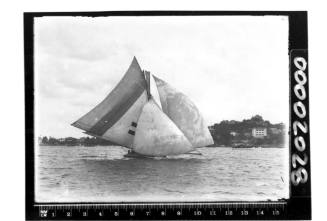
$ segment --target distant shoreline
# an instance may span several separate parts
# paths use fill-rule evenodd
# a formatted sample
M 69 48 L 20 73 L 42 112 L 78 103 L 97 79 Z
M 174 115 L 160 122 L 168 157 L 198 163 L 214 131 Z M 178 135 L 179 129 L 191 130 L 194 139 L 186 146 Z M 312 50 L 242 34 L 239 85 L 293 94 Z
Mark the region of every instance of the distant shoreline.
M 273 124 L 268 121 L 263 119 L 260 115 L 256 115 L 251 118 L 240 121 L 230 120 L 224 120 L 208 127 L 208 128 L 213 140 L 213 144 L 208 147 L 223 147 L 244 148 L 263 147 L 261 148 L 281 147 L 279 148 L 285 147 L 287 132 L 286 124 L 282 123 Z M 58 138 L 44 136 L 38 138 L 38 142 L 40 145 L 61 146 L 118 146 L 114 143 L 99 137 L 84 137 L 76 138 L 72 137 Z
M 254 146 L 242 147 L 224 146 L 211 146 L 197 147 L 200 148 L 225 148 L 242 149 L 254 149 L 277 148 L 286 148 L 286 145 L 264 145 L 262 146 Z M 94 147 L 105 146 L 110 147 L 119 146 L 121 145 L 96 145 L 92 146 L 80 145 L 52 145 L 44 144 L 40 144 L 37 146 L 44 147 L 42 146 L 51 147 L 68 147 L 66 148 L 73 147 L 89 147 L 93 148 Z M 122 145 L 121 147 L 123 147 Z M 125 146 L 124 148 L 126 148 Z

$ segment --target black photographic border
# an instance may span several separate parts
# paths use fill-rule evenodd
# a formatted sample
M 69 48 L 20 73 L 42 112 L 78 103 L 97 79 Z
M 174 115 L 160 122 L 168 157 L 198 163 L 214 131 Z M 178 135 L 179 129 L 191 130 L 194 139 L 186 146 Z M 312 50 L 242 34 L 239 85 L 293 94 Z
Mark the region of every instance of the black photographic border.
M 285 212 L 280 216 L 265 216 L 264 219 L 311 219 L 311 181 L 309 125 L 309 119 L 308 54 L 308 38 L 307 15 L 307 11 L 101 11 L 97 12 L 24 12 L 24 51 L 25 81 L 25 187 L 25 198 L 26 208 L 25 215 L 27 220 L 36 220 L 40 219 L 35 206 L 34 195 L 35 191 L 34 186 L 34 146 L 35 142 L 34 137 L 34 18 L 46 16 L 82 16 L 93 17 L 116 16 L 249 16 L 254 16 L 277 15 L 288 16 L 289 22 L 289 46 L 288 50 L 289 56 L 289 100 L 290 104 L 289 108 L 290 114 L 289 123 L 290 127 L 289 142 L 290 157 L 289 161 L 290 179 L 290 198 L 285 201 Z M 295 72 L 299 70 L 299 65 L 296 65 L 294 59 L 302 58 L 299 64 L 303 67 L 303 71 L 306 75 L 306 82 L 303 86 L 306 94 L 305 98 L 299 100 L 299 94 L 296 93 L 298 80 L 295 77 Z M 168 217 L 149 217 L 152 219 L 217 219 L 222 217 L 195 217 L 189 216 L 179 217 L 172 216 Z M 305 141 L 305 148 L 301 150 L 295 145 L 295 140 L 301 135 L 303 143 Z M 306 124 L 305 130 L 298 130 L 297 137 L 294 131 L 296 128 L 295 121 Z M 297 186 L 291 182 L 291 173 L 297 180 L 297 175 L 300 182 Z M 301 159 L 307 158 L 304 165 L 296 161 L 296 156 Z M 252 216 L 245 217 L 245 219 L 261 219 L 264 217 Z M 175 202 L 157 202 L 160 204 L 176 204 Z M 216 202 L 193 202 L 197 204 L 215 203 Z M 240 217 L 226 217 L 222 219 L 237 219 Z M 301 183 L 302 178 L 307 175 L 306 182 Z M 127 219 L 141 219 L 141 217 L 135 216 Z M 302 171 L 296 172 L 299 168 L 304 169 L 307 174 Z M 62 205 L 62 203 L 54 203 L 51 205 Z M 115 219 L 126 219 L 121 217 L 115 217 Z M 93 203 L 82 203 L 86 206 Z M 88 217 L 88 219 L 96 219 L 96 217 Z M 300 106 L 303 109 L 294 110 Z M 305 68 L 303 62 L 303 58 L 306 63 Z M 81 219 L 83 218 L 73 217 L 75 219 Z M 137 203 L 126 203 L 136 205 Z M 182 202 L 176 203 L 181 204 L 186 204 Z M 299 102 L 303 104 L 298 106 Z M 217 201 L 216 203 L 225 203 Z M 265 202 L 256 202 L 259 204 Z M 43 203 L 37 203 L 39 206 Z M 125 202 L 120 205 L 124 206 Z

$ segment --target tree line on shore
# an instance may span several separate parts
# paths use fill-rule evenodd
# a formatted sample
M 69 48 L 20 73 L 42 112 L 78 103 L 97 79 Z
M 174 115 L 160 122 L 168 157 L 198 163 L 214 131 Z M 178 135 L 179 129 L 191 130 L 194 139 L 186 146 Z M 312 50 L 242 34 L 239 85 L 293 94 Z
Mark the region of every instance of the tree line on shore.
M 263 119 L 260 115 L 256 115 L 249 119 L 245 119 L 242 121 L 229 120 L 224 120 L 211 126 L 209 126 L 209 130 L 215 143 L 210 146 L 231 146 L 239 144 L 243 144 L 255 146 L 263 146 L 272 145 L 277 146 L 284 145 L 285 141 L 286 134 L 285 130 L 286 130 L 284 123 L 272 124 L 268 121 Z M 58 146 L 105 146 L 116 145 L 109 141 L 96 137 L 87 137 L 73 138 L 75 137 L 57 138 L 44 136 L 40 137 L 38 141 L 39 145 Z M 257 137 L 253 135 L 253 128 L 262 128 L 266 130 L 266 136 Z
M 287 135 L 285 124 L 281 123 L 273 124 L 268 121 L 263 119 L 260 115 L 256 115 L 251 118 L 240 121 L 231 120 L 231 121 L 226 120 L 222 121 L 218 124 L 213 124 L 215 125 L 209 127 L 212 136 L 214 141 L 214 146 L 233 146 L 239 144 L 245 144 L 251 146 L 281 146 L 285 144 L 285 140 Z M 265 130 L 265 135 L 259 136 L 255 136 L 253 130 L 257 129 Z
M 47 137 L 45 136 L 38 140 L 40 145 L 59 146 L 106 146 L 115 145 L 111 142 L 100 138 L 94 137 L 83 137 L 77 138 L 71 137 L 61 138 Z

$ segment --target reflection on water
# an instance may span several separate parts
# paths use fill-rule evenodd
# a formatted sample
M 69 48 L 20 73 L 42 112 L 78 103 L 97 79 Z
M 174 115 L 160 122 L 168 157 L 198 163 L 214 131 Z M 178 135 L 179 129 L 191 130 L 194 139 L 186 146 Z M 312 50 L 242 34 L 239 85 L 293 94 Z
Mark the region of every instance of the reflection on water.
M 248 149 L 216 148 L 200 148 L 201 155 L 182 155 L 165 158 L 126 158 L 127 149 L 120 147 L 64 147 L 58 146 L 54 147 L 42 146 L 37 150 L 36 163 L 36 200 L 40 202 L 72 202 L 85 201 L 92 202 L 131 201 L 201 201 L 244 200 L 275 200 L 279 198 L 288 198 L 288 173 L 287 166 L 288 152 L 286 148 Z

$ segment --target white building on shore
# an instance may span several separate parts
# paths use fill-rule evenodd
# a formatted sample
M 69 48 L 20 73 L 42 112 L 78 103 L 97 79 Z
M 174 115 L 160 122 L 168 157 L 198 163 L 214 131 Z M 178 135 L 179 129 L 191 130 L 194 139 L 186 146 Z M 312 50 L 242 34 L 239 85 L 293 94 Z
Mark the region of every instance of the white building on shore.
M 253 128 L 252 131 L 252 136 L 256 138 L 263 138 L 267 136 L 267 128 Z

